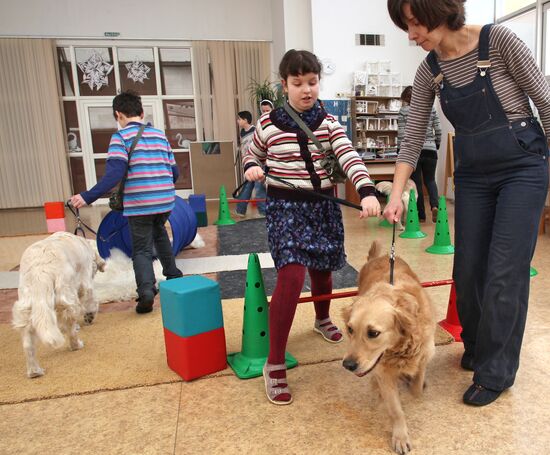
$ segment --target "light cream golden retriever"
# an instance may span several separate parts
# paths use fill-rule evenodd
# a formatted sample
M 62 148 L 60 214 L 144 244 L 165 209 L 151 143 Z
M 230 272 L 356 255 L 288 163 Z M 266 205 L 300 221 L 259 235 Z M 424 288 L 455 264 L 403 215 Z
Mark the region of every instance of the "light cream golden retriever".
M 78 338 L 79 322 L 82 318 L 87 324 L 92 322 L 98 310 L 98 304 L 94 298 L 93 285 L 93 278 L 97 270 L 103 271 L 104 262 L 86 239 L 66 232 L 58 232 L 28 247 L 24 252 L 21 259 L 19 277 L 18 299 L 12 308 L 13 326 L 21 332 L 27 367 L 28 378 L 42 376 L 44 371 L 37 362 L 35 350 L 35 342 L 36 336 L 45 344 L 58 348 L 64 345 L 65 339 L 63 333 L 68 336 L 70 350 L 82 349 L 84 343 Z
M 397 228 L 404 231 L 404 227 L 403 223 L 406 222 L 410 197 L 410 190 L 413 189 L 415 190 L 415 197 L 418 201 L 418 193 L 415 182 L 409 178 L 403 190 L 402 196 L 402 200 L 404 208 L 401 220 L 397 224 Z M 388 196 L 390 195 L 392 190 L 393 182 L 389 181 L 381 181 L 375 185 L 376 190 L 385 195 Z
M 431 302 L 421 285 L 416 275 L 402 259 L 396 257 L 394 272 L 394 286 L 389 284 L 390 266 L 388 255 L 381 255 L 381 245 L 375 241 L 370 248 L 367 264 L 360 270 L 358 296 L 350 306 L 344 309 L 344 319 L 346 323 L 349 343 L 343 366 L 358 376 L 364 376 L 370 372 L 374 376 L 393 425 L 392 440 L 393 449 L 400 454 L 405 454 L 412 450 L 404 414 L 400 403 L 398 387 L 400 380 L 405 380 L 414 396 L 419 396 L 423 391 L 426 367 L 435 350 L 434 344 L 435 318 Z

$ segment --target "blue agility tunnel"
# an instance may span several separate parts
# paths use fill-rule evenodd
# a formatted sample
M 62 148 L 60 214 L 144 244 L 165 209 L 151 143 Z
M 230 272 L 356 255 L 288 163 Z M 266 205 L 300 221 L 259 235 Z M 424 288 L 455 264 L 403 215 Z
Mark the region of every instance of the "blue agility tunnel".
M 121 212 L 110 211 L 103 219 L 97 231 L 97 245 L 100 256 L 105 259 L 109 257 L 111 248 L 116 248 L 124 252 L 128 257 L 132 257 L 132 251 L 131 238 L 127 218 L 123 216 Z M 172 231 L 172 249 L 175 256 L 183 249 L 192 242 L 196 235 L 197 231 L 197 221 L 196 216 L 192 208 L 180 197 L 176 196 L 174 209 L 172 211 L 168 220 Z

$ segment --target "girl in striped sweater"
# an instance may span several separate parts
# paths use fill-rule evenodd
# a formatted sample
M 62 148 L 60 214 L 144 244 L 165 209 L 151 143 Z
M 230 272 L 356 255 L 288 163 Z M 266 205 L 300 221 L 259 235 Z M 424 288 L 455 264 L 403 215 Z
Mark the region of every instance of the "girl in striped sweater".
M 267 397 L 272 403 L 282 405 L 292 403 L 292 397 L 286 380 L 285 352 L 286 344 L 307 269 L 310 275 L 312 295 L 330 294 L 332 290 L 332 272 L 345 266 L 344 235 L 341 211 L 336 203 L 321 198 L 314 193 L 333 194 L 334 186 L 319 161 L 327 153 L 334 153 L 348 177 L 354 184 L 361 198 L 361 218 L 380 215 L 380 206 L 375 196 L 375 190 L 364 163 L 353 148 L 342 127 L 337 120 L 326 112 L 318 101 L 321 64 L 315 55 L 306 51 L 289 50 L 284 56 L 279 67 L 281 82 L 291 108 L 295 110 L 321 143 L 326 153 L 321 153 L 282 107 L 260 117 L 258 121 L 253 141 L 243 158 L 246 179 L 250 181 L 264 180 L 265 176 L 261 166 L 267 165 L 268 173 L 304 189 L 311 190 L 310 194 L 296 191 L 276 180 L 268 179 L 266 218 L 270 250 L 278 272 L 276 286 L 271 300 L 269 313 L 270 353 L 263 371 Z M 330 300 L 315 302 L 316 319 L 313 327 L 327 342 L 336 343 L 342 341 L 342 333 L 331 321 L 329 314 Z
M 396 168 L 390 201 L 383 213 L 388 220 L 399 219 L 401 214 L 401 192 L 416 163 L 423 144 L 433 102 L 436 95 L 440 98 L 442 109 L 455 129 L 454 151 L 455 159 L 455 252 L 453 273 L 465 352 L 460 367 L 474 372 L 473 383 L 463 395 L 463 401 L 468 405 L 483 406 L 495 401 L 502 392 L 513 385 L 517 371 L 528 306 L 530 265 L 536 243 L 538 226 L 548 189 L 548 146 L 544 131 L 530 108 L 529 97 L 537 108 L 545 131 L 550 132 L 550 88 L 527 46 L 505 26 L 478 26 L 465 24 L 464 0 L 388 0 L 389 13 L 396 25 L 408 32 L 409 38 L 430 53 L 417 70 L 407 124 Z

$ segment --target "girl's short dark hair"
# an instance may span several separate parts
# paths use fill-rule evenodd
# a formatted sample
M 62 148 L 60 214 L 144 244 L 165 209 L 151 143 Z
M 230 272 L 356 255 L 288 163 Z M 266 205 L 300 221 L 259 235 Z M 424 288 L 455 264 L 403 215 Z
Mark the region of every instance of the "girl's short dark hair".
M 136 92 L 130 91 L 125 91 L 116 96 L 113 100 L 112 106 L 113 110 L 113 115 L 117 111 L 123 114 L 127 117 L 135 117 L 143 115 L 143 109 L 142 105 L 141 98 Z
M 430 31 L 445 23 L 450 30 L 457 30 L 464 26 L 465 22 L 465 15 L 464 4 L 466 0 L 388 0 L 388 9 L 390 17 L 395 24 L 404 31 L 408 30 L 406 19 L 403 15 L 403 5 L 408 3 L 415 18 Z
M 241 111 L 237 114 L 239 118 L 240 118 L 247 121 L 249 124 L 252 123 L 252 113 L 251 115 L 250 111 Z
M 322 64 L 314 54 L 308 51 L 291 49 L 284 54 L 279 66 L 279 74 L 282 80 L 287 80 L 288 76 L 297 76 L 312 73 L 316 74 L 320 77 L 322 69 Z
M 405 102 L 410 104 L 412 95 L 412 90 L 413 90 L 412 86 L 409 86 L 405 87 L 401 94 L 401 100 Z

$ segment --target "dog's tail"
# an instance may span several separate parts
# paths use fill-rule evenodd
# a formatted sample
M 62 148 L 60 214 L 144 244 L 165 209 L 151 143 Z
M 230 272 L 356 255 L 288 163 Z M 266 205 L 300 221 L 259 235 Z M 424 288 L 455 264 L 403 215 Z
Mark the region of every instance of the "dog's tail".
M 39 338 L 42 342 L 55 348 L 63 347 L 65 339 L 58 327 L 55 306 L 55 294 L 54 283 L 51 277 L 47 275 L 35 276 L 33 282 L 33 286 L 15 303 L 13 311 L 13 326 L 19 329 L 29 325 L 35 330 Z
M 375 240 L 372 244 L 368 253 L 368 261 L 370 261 L 380 256 L 382 256 L 383 253 L 381 244 L 379 241 Z

